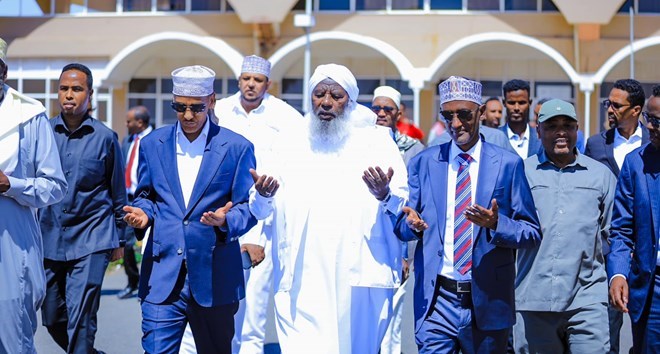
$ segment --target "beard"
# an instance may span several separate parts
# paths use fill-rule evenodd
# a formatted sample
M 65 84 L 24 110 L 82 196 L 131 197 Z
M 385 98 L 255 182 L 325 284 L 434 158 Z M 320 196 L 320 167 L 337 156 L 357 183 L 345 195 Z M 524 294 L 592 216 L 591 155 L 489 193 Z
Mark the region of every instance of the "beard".
M 313 150 L 318 151 L 325 151 L 329 152 L 338 150 L 345 142 L 350 132 L 350 128 L 348 116 L 345 111 L 329 121 L 320 119 L 314 112 L 311 112 L 310 117 L 310 140 Z

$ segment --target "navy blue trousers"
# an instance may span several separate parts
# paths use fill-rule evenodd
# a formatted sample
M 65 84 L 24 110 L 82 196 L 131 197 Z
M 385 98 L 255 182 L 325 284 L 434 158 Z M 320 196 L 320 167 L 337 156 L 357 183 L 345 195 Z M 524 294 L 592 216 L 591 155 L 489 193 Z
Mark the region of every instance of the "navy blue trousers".
M 652 294 L 650 294 L 644 311 L 639 321 L 632 323 L 633 341 L 633 350 L 635 354 L 643 354 L 660 353 L 660 267 L 656 267 L 656 271 L 654 277 L 654 282 Z

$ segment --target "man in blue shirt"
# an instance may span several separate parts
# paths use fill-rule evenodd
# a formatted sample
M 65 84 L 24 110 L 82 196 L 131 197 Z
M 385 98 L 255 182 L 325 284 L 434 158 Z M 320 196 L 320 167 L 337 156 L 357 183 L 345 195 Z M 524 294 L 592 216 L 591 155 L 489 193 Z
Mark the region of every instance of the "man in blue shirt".
M 46 296 L 42 309 L 43 323 L 57 344 L 68 353 L 95 353 L 94 342 L 96 330 L 96 314 L 98 310 L 103 277 L 109 261 L 122 258 L 124 242 L 121 230 L 124 226 L 122 208 L 127 202 L 125 186 L 123 161 L 117 135 L 102 123 L 90 116 L 93 80 L 91 71 L 85 65 L 74 63 L 64 66 L 59 81 L 58 98 L 62 113 L 50 120 L 59 153 L 63 171 L 69 187 L 63 201 L 40 210 L 40 220 L 44 243 L 44 265 L 47 283 Z

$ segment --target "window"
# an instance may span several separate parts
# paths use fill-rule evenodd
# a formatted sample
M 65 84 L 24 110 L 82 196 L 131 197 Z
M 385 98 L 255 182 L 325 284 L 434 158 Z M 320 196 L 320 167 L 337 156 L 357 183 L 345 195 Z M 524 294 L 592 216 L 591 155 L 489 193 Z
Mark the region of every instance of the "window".
M 184 11 L 185 9 L 185 0 L 157 0 L 157 10 L 160 11 Z
M 123 11 L 151 11 L 151 0 L 123 0 Z
M 129 92 L 134 93 L 156 93 L 156 79 L 132 79 L 129 84 Z M 171 85 L 171 79 L 169 84 Z M 171 86 L 170 87 L 170 93 L 171 91 Z
M 618 12 L 623 12 L 628 13 L 633 1 L 634 0 L 626 0 L 624 4 L 620 7 Z
M 423 6 L 424 0 L 391 0 L 391 7 L 392 9 L 403 10 L 410 10 L 423 9 Z
M 356 0 L 356 9 L 359 10 L 385 10 L 386 8 L 386 0 Z
M 462 0 L 429 0 L 430 6 L 431 9 L 452 10 L 461 10 L 462 8 Z
M 537 0 L 505 0 L 505 10 L 528 11 L 537 11 Z
M 552 0 L 543 0 L 542 3 L 542 11 L 554 11 L 558 12 L 559 10 L 556 6 Z
M 222 1 L 220 0 L 194 0 L 192 1 L 191 2 L 191 10 L 194 11 L 219 11 L 222 9 L 221 5 Z
M 502 88 L 503 84 L 502 81 L 495 81 L 483 80 L 482 82 L 481 80 L 482 86 L 482 96 L 486 98 L 486 99 L 490 97 L 501 97 L 502 95 Z
M 349 11 L 350 9 L 350 0 L 318 0 L 318 4 L 319 10 L 323 11 L 324 10 L 338 10 Z
M 44 80 L 40 80 L 24 79 L 23 81 L 23 85 L 22 92 L 29 95 L 32 94 L 43 94 L 47 91 L 45 91 L 46 85 L 46 81 Z M 54 92 L 57 93 L 57 90 Z M 57 80 L 56 83 L 57 85 Z
M 638 0 L 638 12 L 643 13 L 660 13 L 660 1 L 656 0 Z
M 468 0 L 467 5 L 468 10 L 496 10 L 496 11 L 500 9 L 500 0 Z
M 298 79 L 284 78 L 282 81 L 282 94 L 302 94 L 303 92 L 303 81 L 302 79 Z

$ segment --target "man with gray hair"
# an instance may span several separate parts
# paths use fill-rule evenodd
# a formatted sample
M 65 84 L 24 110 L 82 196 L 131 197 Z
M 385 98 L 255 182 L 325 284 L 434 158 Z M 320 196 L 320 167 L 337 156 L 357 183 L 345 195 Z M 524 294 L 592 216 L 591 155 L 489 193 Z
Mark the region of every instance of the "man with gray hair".
M 144 253 L 139 292 L 142 311 L 143 348 L 146 353 L 176 353 L 179 349 L 182 337 L 188 321 L 199 353 L 231 353 L 231 340 L 234 334 L 234 315 L 245 292 L 238 238 L 257 223 L 248 208 L 249 189 L 255 184 L 248 170 L 256 168 L 252 144 L 236 133 L 211 123 L 207 113 L 216 104 L 213 88 L 215 73 L 209 68 L 195 65 L 177 69 L 172 72 L 173 90 L 172 108 L 177 114 L 178 124 L 157 129 L 144 138 L 140 146 L 140 161 L 136 196 L 132 206 L 124 206 L 125 219 L 139 237 L 149 225 L 152 231 Z
M 66 192 L 67 184 L 62 170 L 56 145 L 43 105 L 38 101 L 24 95 L 5 84 L 9 67 L 6 60 L 7 43 L 0 38 L 0 118 L 3 122 L 0 127 L 0 203 L 2 214 L 0 221 L 0 283 L 2 287 L 2 296 L 0 300 L 0 353 L 36 353 L 33 338 L 37 328 L 37 311 L 44 299 L 46 284 L 43 266 L 42 234 L 36 218 L 37 209 L 60 201 Z
M 358 90 L 356 79 L 346 67 L 334 63 L 317 67 L 309 82 L 312 111 L 306 115 L 307 123 L 281 141 L 282 147 L 278 149 L 278 163 L 273 170 L 281 184 L 273 201 L 275 205 L 273 217 L 277 232 L 273 244 L 275 307 L 279 342 L 283 353 L 377 353 L 392 314 L 391 303 L 394 291 L 401 283 L 401 244 L 392 234 L 392 217 L 398 213 L 407 195 L 405 167 L 389 130 L 375 125 L 376 117 L 368 108 L 357 104 Z M 251 208 L 255 215 L 272 212 L 273 208 L 258 194 Z

